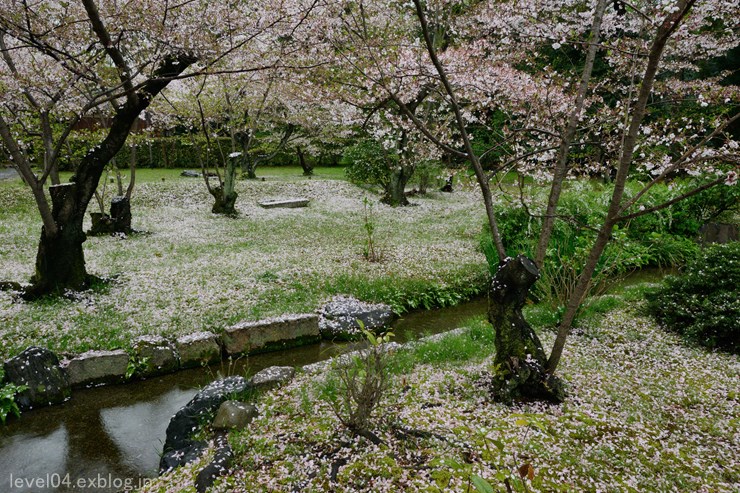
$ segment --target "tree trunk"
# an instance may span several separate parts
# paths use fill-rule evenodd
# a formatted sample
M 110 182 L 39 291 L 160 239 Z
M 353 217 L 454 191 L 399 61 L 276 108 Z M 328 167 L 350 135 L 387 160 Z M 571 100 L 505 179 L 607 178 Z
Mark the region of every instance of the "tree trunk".
M 50 222 L 44 221 L 36 262 L 36 271 L 32 279 L 32 286 L 26 291 L 26 296 L 31 298 L 60 292 L 66 289 L 78 290 L 87 287 L 92 276 L 87 275 L 82 245 L 86 238 L 83 228 L 83 219 L 90 201 L 94 195 L 105 167 L 123 146 L 138 115 L 149 106 L 150 102 L 171 80 L 196 61 L 191 55 L 182 54 L 165 56 L 151 78 L 141 85 L 136 98 L 130 98 L 117 109 L 107 133 L 102 142 L 90 150 L 81 160 L 72 183 L 53 186 L 49 188 L 52 205 Z M 41 196 L 37 201 L 43 217 L 45 200 Z M 41 187 L 33 187 L 35 192 Z
M 49 187 L 52 200 L 52 214 L 58 227 L 56 234 L 49 234 L 47 229 L 43 226 L 37 253 L 35 273 L 31 280 L 32 286 L 26 293 L 27 298 L 33 298 L 41 295 L 60 293 L 65 289 L 80 290 L 87 287 L 91 278 L 86 272 L 84 254 L 82 245 L 86 239 L 82 226 L 85 209 L 70 210 L 66 208 L 68 196 L 77 192 L 77 184 L 72 183 Z
M 558 366 L 570 330 L 579 308 L 587 293 L 599 259 L 611 237 L 613 228 L 619 220 L 619 215 L 626 184 L 636 147 L 640 126 L 646 114 L 647 106 L 665 46 L 672 34 L 677 30 L 695 2 L 694 0 L 682 0 L 660 25 L 650 48 L 646 67 L 627 132 L 624 139 L 616 175 L 614 188 L 605 220 L 589 253 L 586 264 L 580 275 L 575 289 L 568 301 L 548 363 L 548 373 L 553 374 Z
M 491 383 L 491 392 L 495 400 L 506 402 L 523 399 L 542 399 L 559 402 L 564 399 L 564 391 L 559 380 L 546 372 L 547 358 L 539 338 L 524 318 L 521 310 L 526 301 L 529 290 L 539 277 L 539 272 L 535 264 L 527 257 L 520 255 L 515 258 L 506 259 L 493 278 L 489 291 L 488 319 L 494 327 L 496 352 L 494 363 L 496 370 Z
M 385 194 L 381 201 L 393 207 L 410 205 L 405 194 L 405 187 L 411 175 L 405 166 L 398 166 L 392 171 L 391 171 L 389 179 L 385 186 Z
M 99 236 L 120 233 L 127 235 L 133 232 L 131 225 L 132 217 L 130 204 L 130 200 L 125 196 L 117 196 L 111 200 L 110 214 L 101 213 L 99 212 L 90 214 L 92 221 L 92 225 L 87 234 L 91 236 Z
M 238 194 L 233 191 L 229 194 L 224 193 L 224 186 L 215 187 L 211 192 L 215 200 L 214 204 L 212 208 L 212 213 L 233 216 L 237 215 L 237 212 L 235 208 L 235 204 Z
M 312 176 L 314 167 L 307 162 L 304 154 L 300 147 L 296 145 L 296 149 L 300 165 L 303 170 L 303 176 Z
M 245 152 L 242 167 L 242 171 L 247 174 L 245 178 L 255 180 L 257 179 L 256 170 L 257 165 L 256 160 L 252 158 Z

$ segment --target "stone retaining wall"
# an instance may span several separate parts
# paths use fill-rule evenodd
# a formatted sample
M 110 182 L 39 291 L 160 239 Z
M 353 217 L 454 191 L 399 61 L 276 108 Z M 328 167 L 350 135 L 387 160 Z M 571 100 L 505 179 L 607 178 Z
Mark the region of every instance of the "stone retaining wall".
M 15 400 L 25 403 L 23 410 L 58 403 L 59 399 L 49 400 L 40 389 L 46 384 L 44 379 L 50 375 L 57 375 L 56 379 L 62 388 L 57 391 L 68 397 L 71 389 L 121 383 L 219 362 L 224 356 L 247 355 L 280 350 L 318 342 L 331 335 L 319 330 L 323 315 L 323 307 L 318 313 L 294 314 L 252 322 L 244 322 L 225 329 L 223 336 L 208 332 L 198 332 L 170 340 L 160 336 L 143 336 L 133 340 L 130 350 L 90 351 L 58 361 L 57 356 L 43 348 L 31 348 L 4 363 L 7 382 L 28 387 L 26 391 L 17 395 Z M 16 372 L 7 370 L 17 363 L 17 367 L 23 367 L 43 352 L 47 357 L 34 365 L 34 375 L 20 375 Z M 358 300 L 341 297 L 357 310 Z M 362 317 L 366 314 L 352 312 L 353 316 Z M 366 305 L 376 311 L 379 305 Z M 384 319 L 391 320 L 392 315 Z M 385 306 L 390 313 L 390 307 Z

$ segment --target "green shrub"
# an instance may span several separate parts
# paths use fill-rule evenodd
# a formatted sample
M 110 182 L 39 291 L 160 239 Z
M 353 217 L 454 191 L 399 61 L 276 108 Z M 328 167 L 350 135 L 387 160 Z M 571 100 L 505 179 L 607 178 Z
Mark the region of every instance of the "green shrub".
M 362 332 L 368 343 L 368 347 L 364 350 L 334 359 L 331 371 L 320 388 L 321 396 L 330 406 L 338 420 L 351 431 L 374 441 L 378 440 L 371 430 L 373 419 L 390 384 L 390 375 L 388 369 L 390 359 L 388 344 L 393 336 L 390 332 L 377 336 L 365 329 L 363 323 L 358 320 Z
M 694 240 L 701 224 L 723 212 L 731 211 L 735 192 L 727 189 L 736 187 L 715 187 L 676 205 L 620 224 L 613 231 L 612 240 L 607 246 L 597 266 L 592 283 L 592 293 L 601 293 L 616 279 L 634 270 L 649 267 L 675 267 L 684 265 L 698 254 L 699 248 Z M 541 279 L 532 289 L 532 298 L 556 308 L 567 300 L 575 285 L 596 235 L 595 229 L 600 226 L 612 191 L 611 186 L 600 186 L 592 182 L 575 182 L 562 194 L 558 214 L 569 219 L 556 221 L 543 266 L 539 266 Z M 509 257 L 521 253 L 532 257 L 541 226 L 541 219 L 530 216 L 523 207 L 511 207 L 498 213 L 499 225 Z M 694 181 L 675 182 L 672 186 L 656 185 L 641 204 L 647 207 L 663 203 L 697 185 Z M 484 225 L 481 237 L 481 247 L 486 257 L 492 276 L 498 268 L 499 259 L 491 239 L 488 227 Z M 628 183 L 627 195 L 634 195 L 642 186 L 638 183 Z M 545 196 L 538 196 L 536 201 L 544 203 Z
M 717 245 L 708 248 L 678 276 L 668 276 L 659 290 L 646 294 L 648 312 L 665 328 L 679 333 L 687 340 L 712 348 L 722 349 L 737 353 L 740 348 L 740 300 L 737 289 L 740 284 L 740 243 L 735 242 L 725 245 Z
M 387 151 L 376 141 L 369 139 L 365 139 L 346 149 L 343 155 L 343 161 L 346 165 L 345 172 L 349 181 L 356 184 L 367 184 L 384 186 L 389 180 L 391 167 L 398 159 L 398 155 Z
M 27 386 L 22 385 L 20 386 L 10 383 L 3 384 L 4 374 L 1 366 L 0 368 L 0 423 L 5 424 L 8 415 L 12 414 L 19 418 L 20 414 L 20 410 L 15 400 L 16 395 L 26 390 Z

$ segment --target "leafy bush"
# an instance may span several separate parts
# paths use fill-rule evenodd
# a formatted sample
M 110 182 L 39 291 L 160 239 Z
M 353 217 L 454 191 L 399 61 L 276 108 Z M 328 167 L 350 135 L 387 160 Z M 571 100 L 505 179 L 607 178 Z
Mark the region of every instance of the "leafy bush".
M 682 266 L 697 255 L 699 248 L 694 240 L 701 224 L 723 212 L 732 211 L 738 198 L 731 187 L 715 187 L 673 206 L 619 225 L 613 230 L 612 238 L 601 258 L 592 281 L 592 293 L 602 292 L 616 279 L 634 270 L 647 267 Z M 533 298 L 555 308 L 564 303 L 574 288 L 596 234 L 594 229 L 600 226 L 611 194 L 611 186 L 598 186 L 593 182 L 575 182 L 562 194 L 558 214 L 569 219 L 556 222 L 544 262 L 540 269 L 541 279 L 532 290 Z M 510 256 L 522 253 L 532 257 L 542 220 L 530 216 L 523 207 L 511 207 L 498 214 L 499 226 Z M 648 207 L 662 203 L 698 185 L 695 181 L 675 182 L 670 186 L 656 184 L 641 204 Z M 486 256 L 491 274 L 497 270 L 499 261 L 486 224 L 481 237 L 481 247 Z M 642 186 L 637 183 L 629 183 L 627 194 L 632 195 Z M 544 197 L 536 197 L 537 201 L 544 203 Z
M 5 424 L 8 415 L 12 414 L 19 418 L 20 414 L 20 410 L 15 400 L 16 395 L 26 390 L 28 387 L 23 385 L 19 386 L 11 383 L 3 384 L 2 383 L 4 376 L 2 368 L 0 368 L 0 423 Z
M 439 185 L 439 177 L 442 173 L 443 166 L 439 161 L 429 160 L 425 160 L 418 163 L 415 168 L 411 181 L 416 187 L 419 193 L 427 193 L 429 189 L 436 191 Z
M 647 293 L 647 311 L 666 329 L 677 332 L 689 341 L 701 344 L 709 348 L 723 349 L 736 353 L 740 348 L 740 299 L 736 288 L 740 285 L 740 243 L 735 242 L 725 245 L 717 245 L 708 248 L 678 276 L 668 276 L 659 290 L 653 293 Z
M 385 185 L 389 179 L 391 167 L 394 162 L 398 160 L 398 156 L 392 153 L 388 153 L 378 142 L 370 139 L 366 139 L 346 149 L 343 155 L 343 160 L 346 165 L 345 172 L 347 177 L 352 183 L 359 184 Z
M 387 368 L 389 361 L 387 344 L 393 336 L 391 332 L 377 336 L 365 329 L 360 321 L 359 322 L 363 333 L 369 344 L 368 348 L 357 353 L 335 359 L 331 374 L 327 378 L 322 390 L 322 396 L 330 405 L 334 413 L 341 423 L 351 431 L 374 441 L 378 440 L 370 429 L 373 415 L 377 409 L 389 385 L 389 373 Z

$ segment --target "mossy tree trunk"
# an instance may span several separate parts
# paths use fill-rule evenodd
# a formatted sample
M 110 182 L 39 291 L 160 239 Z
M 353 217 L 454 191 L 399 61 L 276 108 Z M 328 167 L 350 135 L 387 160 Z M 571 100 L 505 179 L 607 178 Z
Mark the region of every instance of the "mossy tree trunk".
M 507 402 L 523 399 L 542 399 L 559 402 L 564 399 L 564 391 L 559 380 L 546 372 L 547 358 L 539 338 L 524 318 L 522 312 L 529 290 L 539 277 L 539 272 L 535 264 L 527 257 L 520 255 L 515 258 L 507 258 L 502 264 L 493 279 L 489 291 L 488 317 L 495 331 L 495 344 L 496 352 L 494 363 L 496 370 L 492 380 L 491 392 L 496 400 Z
M 384 187 L 385 191 L 385 194 L 381 200 L 384 203 L 394 207 L 401 206 L 405 206 L 409 204 L 409 202 L 405 194 L 405 188 L 413 172 L 413 168 L 409 169 L 408 167 L 399 164 L 391 170 L 389 178 Z
M 215 200 L 212 210 L 213 213 L 234 216 L 238 214 L 234 204 L 239 196 L 235 190 L 236 178 L 236 173 L 238 165 L 238 161 L 241 157 L 241 153 L 235 153 L 230 156 L 227 162 L 223 181 L 219 186 L 209 190 Z

